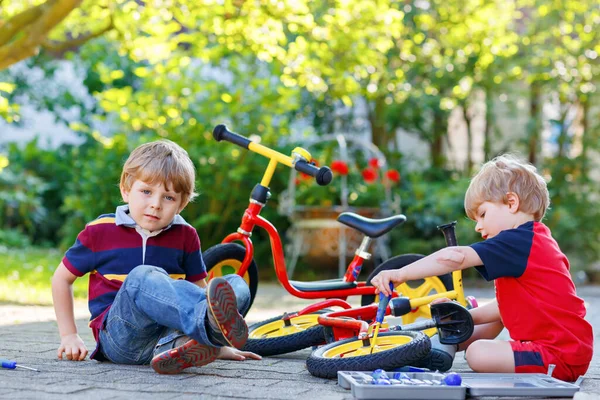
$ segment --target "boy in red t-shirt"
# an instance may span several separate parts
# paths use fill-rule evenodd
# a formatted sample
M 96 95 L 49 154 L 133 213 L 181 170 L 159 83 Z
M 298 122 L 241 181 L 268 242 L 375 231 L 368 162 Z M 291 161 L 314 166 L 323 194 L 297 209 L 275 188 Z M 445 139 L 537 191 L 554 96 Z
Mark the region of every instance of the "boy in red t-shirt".
M 495 280 L 496 300 L 470 311 L 476 326 L 472 337 L 458 348 L 466 351 L 468 365 L 476 372 L 546 373 L 550 364 L 557 365 L 552 376 L 567 381 L 574 381 L 588 369 L 593 353 L 593 333 L 591 325 L 584 319 L 586 312 L 583 300 L 577 296 L 574 284 L 569 273 L 569 263 L 548 229 L 541 221 L 549 205 L 549 196 L 546 183 L 533 166 L 508 155 L 502 155 L 483 165 L 482 169 L 472 180 L 465 196 L 465 209 L 469 218 L 477 222 L 475 229 L 485 240 L 468 246 L 446 247 L 400 270 L 383 271 L 371 281 L 378 291 L 390 295 L 389 282 L 400 283 L 425 277 L 445 274 L 457 269 L 476 267 L 485 280 Z M 512 340 L 493 340 L 505 326 Z

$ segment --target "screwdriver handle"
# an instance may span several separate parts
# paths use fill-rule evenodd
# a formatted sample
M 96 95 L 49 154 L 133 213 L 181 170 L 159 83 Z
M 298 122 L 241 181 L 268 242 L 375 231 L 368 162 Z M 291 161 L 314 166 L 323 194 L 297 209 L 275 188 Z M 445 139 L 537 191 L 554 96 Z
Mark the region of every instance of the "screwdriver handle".
M 21 368 L 24 369 L 39 372 L 39 370 L 35 368 L 28 367 L 20 365 L 17 365 L 17 362 L 15 361 L 4 359 L 0 359 L 0 364 L 2 368 L 11 369 Z
M 376 315 L 376 322 L 381 323 L 382 323 L 384 318 L 386 309 L 389 302 L 393 295 L 387 296 L 380 292 L 379 295 L 379 302 L 378 309 Z M 389 285 L 391 291 L 393 292 L 394 290 L 394 286 L 392 282 L 390 282 Z
M 18 366 L 17 365 L 16 361 L 12 361 L 4 359 L 0 359 L 0 361 L 2 368 L 10 369 L 14 369 Z

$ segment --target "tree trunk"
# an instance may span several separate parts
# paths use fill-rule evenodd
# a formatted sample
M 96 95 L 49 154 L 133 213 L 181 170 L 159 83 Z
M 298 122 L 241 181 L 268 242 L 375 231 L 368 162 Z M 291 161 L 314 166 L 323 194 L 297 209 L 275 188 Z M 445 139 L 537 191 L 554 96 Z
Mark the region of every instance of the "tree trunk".
M 443 139 L 447 134 L 448 122 L 446 113 L 442 112 L 438 107 L 434 111 L 433 134 L 433 138 L 430 144 L 430 154 L 432 167 L 437 168 L 443 168 L 445 159 L 443 152 Z
M 560 116 L 559 125 L 560 130 L 558 138 L 558 151 L 557 158 L 560 159 L 565 157 L 565 153 L 567 148 L 568 142 L 568 128 L 565 124 L 566 118 L 568 113 L 569 107 L 567 104 L 564 112 L 562 112 Z M 560 110 L 560 105 L 559 108 Z
M 485 101 L 486 105 L 484 135 L 483 151 L 484 155 L 484 161 L 489 160 L 491 155 L 491 134 L 494 124 L 493 104 L 492 91 L 491 87 L 487 86 L 485 88 Z
M 528 138 L 528 159 L 531 164 L 536 165 L 539 142 L 540 130 L 539 111 L 541 99 L 541 86 L 539 82 L 533 81 L 530 90 L 530 116 Z
M 580 97 L 580 102 L 582 109 L 582 125 L 583 131 L 581 139 L 582 144 L 581 161 L 581 177 L 583 182 L 587 182 L 588 172 L 588 152 L 589 142 L 594 139 L 591 130 L 590 132 L 589 110 L 590 106 L 589 101 L 589 96 L 585 95 Z
M 386 130 L 385 123 L 385 101 L 383 97 L 379 97 L 373 101 L 373 107 L 368 107 L 368 115 L 371 126 L 372 140 L 373 144 L 374 144 L 383 151 L 387 150 L 389 142 L 389 134 Z
M 465 121 L 466 125 L 467 141 L 467 159 L 465 168 L 467 176 L 470 176 L 472 171 L 473 165 L 473 161 L 472 154 L 473 150 L 472 141 L 472 119 L 468 111 L 468 104 L 465 100 L 462 105 L 463 117 Z

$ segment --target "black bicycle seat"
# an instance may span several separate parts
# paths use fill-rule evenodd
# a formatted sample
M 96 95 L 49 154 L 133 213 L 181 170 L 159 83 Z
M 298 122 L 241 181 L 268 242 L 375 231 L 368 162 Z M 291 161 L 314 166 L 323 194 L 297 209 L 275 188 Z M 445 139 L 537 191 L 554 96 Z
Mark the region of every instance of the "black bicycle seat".
M 370 219 L 351 212 L 344 212 L 339 215 L 337 219 L 339 222 L 353 228 L 371 238 L 378 238 L 391 230 L 395 227 L 405 222 L 406 218 L 404 215 L 400 214 L 390 217 L 382 219 Z

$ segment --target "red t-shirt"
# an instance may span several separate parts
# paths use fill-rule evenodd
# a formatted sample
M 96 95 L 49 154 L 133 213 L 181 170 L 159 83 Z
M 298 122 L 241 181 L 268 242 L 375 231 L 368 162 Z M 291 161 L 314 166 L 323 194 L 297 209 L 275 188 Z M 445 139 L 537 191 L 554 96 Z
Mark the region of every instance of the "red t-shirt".
M 583 300 L 577 296 L 575 286 L 569 274 L 569 262 L 551 235 L 549 228 L 540 222 L 530 221 L 514 229 L 502 231 L 495 237 L 471 245 L 481 259 L 484 265 L 476 268 L 487 281 L 495 280 L 496 296 L 502 321 L 513 340 L 537 342 L 559 356 L 569 366 L 589 366 L 593 353 L 593 333 L 591 325 L 584 319 L 586 312 Z

